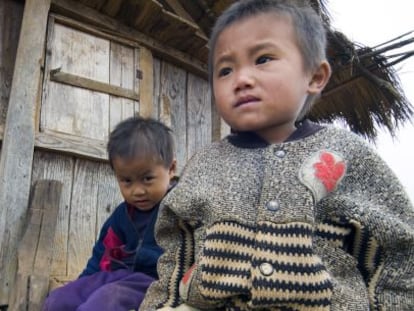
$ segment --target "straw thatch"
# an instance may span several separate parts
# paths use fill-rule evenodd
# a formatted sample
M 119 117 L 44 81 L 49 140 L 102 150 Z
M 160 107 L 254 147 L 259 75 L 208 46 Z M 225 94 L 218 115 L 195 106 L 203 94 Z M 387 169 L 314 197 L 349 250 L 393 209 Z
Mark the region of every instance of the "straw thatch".
M 313 6 L 323 18 L 328 32 L 328 57 L 333 69 L 333 73 L 330 81 L 319 100 L 309 114 L 309 118 L 318 122 L 332 122 L 337 120 L 342 121 L 353 131 L 371 140 L 375 140 L 379 128 L 384 128 L 394 135 L 397 128 L 403 123 L 410 120 L 413 115 L 413 110 L 404 93 L 394 66 L 405 59 L 414 55 L 414 50 L 398 53 L 399 49 L 414 42 L 411 32 L 376 47 L 370 47 L 352 42 L 343 34 L 331 28 L 331 19 L 329 13 L 327 0 L 310 0 Z M 205 11 L 196 22 L 208 33 L 217 15 L 232 3 L 232 0 L 218 1 L 196 0 L 195 2 Z M 180 0 L 185 7 L 189 1 Z M 396 51 L 393 56 L 389 56 L 392 51 Z
M 333 69 L 332 77 L 321 97 L 310 112 L 309 116 L 313 121 L 323 122 L 344 121 L 352 131 L 374 141 L 380 127 L 387 129 L 393 136 L 398 127 L 403 123 L 409 121 L 413 115 L 413 109 L 405 96 L 395 69 L 396 64 L 413 55 L 414 51 L 407 52 L 407 46 L 414 42 L 414 37 L 412 32 L 376 47 L 370 47 L 352 42 L 343 34 L 332 29 L 330 23 L 329 9 L 327 0 L 309 0 L 313 6 L 323 18 L 328 32 L 328 57 Z M 196 60 L 206 64 L 208 51 L 208 36 L 217 16 L 235 0 L 149 0 L 141 1 L 119 0 L 115 1 L 105 0 L 77 0 L 85 5 L 89 6 L 163 42 L 172 47 L 190 55 Z M 401 47 L 405 47 L 405 52 L 399 52 Z
M 321 122 L 332 122 L 336 120 L 344 121 L 352 131 L 374 141 L 380 128 L 385 128 L 393 136 L 400 125 L 412 118 L 413 114 L 413 108 L 405 96 L 397 73 L 395 69 L 395 65 L 414 55 L 414 50 L 399 52 L 402 48 L 414 43 L 413 32 L 409 32 L 391 40 L 385 42 L 375 47 L 366 46 L 349 40 L 343 33 L 333 30 L 330 24 L 331 20 L 327 6 L 326 0 L 312 0 L 313 4 L 323 17 L 328 31 L 328 57 L 333 70 L 332 76 L 320 99 L 309 114 L 310 119 Z
M 310 114 L 310 118 L 317 121 L 330 122 L 341 120 L 345 122 L 351 130 L 372 140 L 376 138 L 378 129 L 382 127 L 394 135 L 397 128 L 403 123 L 410 120 L 413 114 L 412 107 L 405 96 L 397 74 L 393 66 L 414 54 L 414 51 L 389 56 L 385 53 L 414 42 L 414 37 L 403 40 L 396 39 L 377 47 L 369 47 L 350 42 L 342 33 L 331 31 L 329 35 L 329 45 L 328 56 L 333 69 L 333 73 L 330 81 L 323 93 L 321 98 L 315 105 Z

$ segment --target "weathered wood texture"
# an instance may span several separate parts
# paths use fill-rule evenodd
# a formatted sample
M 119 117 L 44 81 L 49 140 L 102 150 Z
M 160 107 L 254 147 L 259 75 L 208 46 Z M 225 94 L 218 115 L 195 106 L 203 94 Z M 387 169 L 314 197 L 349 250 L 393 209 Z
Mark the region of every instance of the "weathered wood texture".
M 178 165 L 178 170 L 181 171 L 187 159 L 187 116 L 186 111 L 187 107 L 186 92 L 187 75 L 185 70 L 168 63 L 164 62 L 161 64 L 160 89 L 160 96 L 159 119 L 172 129 L 175 137 L 176 147 L 176 154 Z
M 72 186 L 75 161 L 73 157 L 63 156 L 55 153 L 39 151 L 35 151 L 33 161 L 32 184 L 35 184 L 37 180 L 48 179 L 59 180 L 62 184 L 62 190 L 60 204 L 58 207 L 58 215 L 57 224 L 54 242 L 54 254 L 51 269 L 51 276 L 56 275 L 56 273 L 63 275 L 67 275 L 67 242 L 69 239 L 68 229 L 69 225 L 69 218 L 71 210 L 71 190 Z
M 62 193 L 54 242 L 55 251 L 51 267 L 50 288 L 54 288 L 63 284 L 69 280 L 76 278 L 85 266 L 99 231 L 104 221 L 122 200 L 116 181 L 108 163 L 83 159 L 75 155 L 60 154 L 46 150 L 39 150 L 34 153 L 32 183 L 41 178 L 60 180 L 64 184 Z M 177 149 L 177 155 L 181 170 L 192 153 L 211 141 L 211 108 L 209 100 L 210 95 L 206 81 L 189 74 L 181 69 L 158 59 L 154 59 L 153 115 L 154 117 L 162 119 L 172 127 Z
M 191 74 L 188 75 L 187 94 L 187 157 L 193 155 L 197 150 L 212 142 L 212 114 L 210 100 L 210 92 L 209 87 L 205 80 Z
M 27 209 L 30 190 L 30 177 L 34 147 L 35 125 L 35 115 L 42 75 L 41 69 L 43 62 L 45 37 L 46 33 L 47 17 L 50 6 L 50 0 L 26 0 L 15 63 L 13 78 L 5 126 L 0 163 L 0 284 L 0 305 L 8 302 L 9 290 L 13 286 L 16 267 L 16 258 L 17 244 L 20 238 Z
M 11 295 L 9 310 L 20 311 L 36 311 L 40 310 L 45 297 L 49 289 L 49 280 L 51 269 L 51 264 L 54 252 L 54 241 L 62 183 L 55 180 L 38 180 L 34 186 L 32 202 L 28 212 L 26 229 L 18 248 L 16 280 Z
M 24 6 L 23 3 L 12 0 L 2 0 L 0 3 L 0 79 L 0 141 L 3 137 L 4 127 L 6 118 L 8 103 L 10 92 L 14 67 L 15 59 L 21 24 Z
M 153 80 L 154 73 L 154 69 L 152 52 L 148 49 L 143 46 L 140 50 L 140 73 L 143 79 L 140 84 L 140 109 L 139 114 L 142 116 L 149 117 L 153 116 L 153 98 L 154 78 Z
M 165 1 L 167 5 L 156 0 L 136 1 L 127 1 L 119 0 L 115 1 L 95 0 L 76 0 L 79 4 L 85 5 L 87 9 L 92 8 L 96 11 L 123 21 L 127 25 L 140 31 L 167 45 L 189 54 L 199 59 L 205 52 L 208 39 L 191 17 L 184 9 L 178 1 L 172 0 Z M 58 5 L 62 6 L 62 0 L 60 1 L 55 1 Z M 67 5 L 72 2 L 66 0 Z M 167 10 L 168 6 L 172 10 Z
M 34 156 L 33 171 L 33 181 L 46 178 L 53 178 L 62 182 L 63 188 L 59 209 L 54 245 L 54 254 L 51 266 L 50 287 L 53 288 L 77 277 L 85 266 L 87 260 L 90 256 L 94 242 L 104 221 L 122 200 L 114 177 L 109 165 L 105 163 L 76 158 L 76 157 L 43 151 L 36 151 Z
M 98 37 L 54 22 L 54 18 L 50 19 L 48 41 L 48 50 L 45 69 L 46 73 L 44 81 L 43 101 L 40 113 L 40 132 L 36 139 L 36 146 L 73 153 L 100 159 L 106 159 L 105 143 L 110 132 L 117 123 L 127 117 L 135 115 L 141 109 L 139 104 L 141 77 L 145 76 L 152 84 L 152 72 L 138 74 L 140 70 L 140 57 L 139 49 L 117 43 L 111 40 Z M 153 91 L 147 87 L 146 91 Z
M 53 241 L 53 256 L 50 266 L 49 288 L 54 288 L 76 278 L 85 266 L 102 224 L 122 199 L 115 179 L 106 159 L 106 144 L 109 133 L 119 121 L 136 114 L 147 115 L 163 121 L 172 128 L 175 139 L 179 173 L 193 153 L 212 141 L 213 134 L 220 135 L 221 126 L 216 124 L 216 114 L 210 102 L 210 93 L 207 81 L 181 67 L 168 61 L 175 58 L 158 58 L 149 44 L 142 47 L 139 40 L 134 41 L 134 32 L 128 38 L 116 36 L 116 27 L 110 31 L 102 32 L 102 26 L 106 20 L 99 20 L 100 15 L 92 14 L 89 19 L 95 22 L 89 25 L 63 17 L 50 16 L 47 32 L 46 56 L 44 64 L 44 76 L 38 70 L 36 77 L 30 75 L 41 87 L 41 93 L 33 87 L 26 88 L 30 96 L 29 101 L 32 109 L 20 124 L 33 124 L 26 139 L 32 139 L 24 149 L 30 159 L 13 163 L 15 171 L 26 171 L 25 180 L 18 179 L 24 187 L 26 181 L 28 189 L 39 180 L 52 179 L 61 182 L 63 186 L 58 210 L 55 234 Z M 10 211 L 2 209 L 0 216 L 1 231 L 9 222 L 10 212 L 17 202 L 21 202 L 21 186 L 13 181 L 14 189 L 9 189 Z M 76 83 L 50 78 L 55 69 L 69 77 L 78 77 Z M 20 209 L 19 218 L 13 213 L 12 221 L 24 219 L 27 206 L 23 204 Z M 125 95 L 124 90 L 140 95 L 138 101 Z M 13 148 L 22 148 L 22 141 L 12 140 Z M 8 227 L 0 239 L 8 241 L 10 234 Z M 0 274 L 0 281 L 10 280 L 10 275 Z M 2 157 L 8 151 L 7 144 L 3 144 Z M 33 44 L 26 38 L 24 48 Z M 18 246 L 8 245 L 8 250 Z M 67 8 L 71 13 L 76 7 Z M 0 268 L 5 261 L 1 257 Z M 31 1 L 27 0 L 27 4 L 34 5 Z M 72 2 L 54 1 L 67 4 Z M 106 85 L 113 91 L 105 90 Z M 48 18 L 43 15 L 43 22 Z M 42 101 L 38 106 L 36 100 Z M 18 79 L 12 83 L 20 83 Z M 9 253 L 1 252 L 3 256 Z
M 104 33 L 110 33 L 120 37 L 135 41 L 151 50 L 154 56 L 164 59 L 176 64 L 180 67 L 207 78 L 207 67 L 206 63 L 188 55 L 192 53 L 198 55 L 206 55 L 206 39 L 195 35 L 189 40 L 184 34 L 194 33 L 197 29 L 189 22 L 172 15 L 168 12 L 163 11 L 162 15 L 157 16 L 151 11 L 152 18 L 149 22 L 156 22 L 152 26 L 153 30 L 149 29 L 147 34 L 141 31 L 134 29 L 137 23 L 140 24 L 143 18 L 148 18 L 142 8 L 152 6 L 146 2 L 154 4 L 151 9 L 156 10 L 157 8 L 156 1 L 123 1 L 122 8 L 117 6 L 114 0 L 111 5 L 104 5 L 96 9 L 102 9 L 102 13 L 98 12 L 89 5 L 89 1 L 81 1 L 89 6 L 85 6 L 77 1 L 65 0 L 52 0 L 52 10 L 57 13 L 61 14 L 94 26 Z M 173 26 L 169 27 L 171 22 L 176 23 L 180 27 Z M 139 13 L 137 19 L 134 19 L 134 14 Z M 178 49 L 185 46 L 185 52 Z M 204 47 L 199 50 L 195 45 Z M 113 5 L 113 8 L 106 10 L 106 8 Z M 145 27 L 151 28 L 151 23 Z M 129 15 L 133 20 L 128 20 Z M 167 40 L 171 45 L 166 44 Z M 176 46 L 176 48 L 170 46 L 172 45 Z

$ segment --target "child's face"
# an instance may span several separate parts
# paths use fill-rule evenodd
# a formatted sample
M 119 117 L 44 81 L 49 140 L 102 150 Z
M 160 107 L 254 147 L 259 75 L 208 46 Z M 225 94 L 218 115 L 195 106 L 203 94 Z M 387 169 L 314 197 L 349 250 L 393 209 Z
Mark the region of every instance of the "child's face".
M 174 178 L 176 163 L 175 165 L 175 160 L 169 169 L 159 162 L 151 160 L 135 158 L 131 159 L 127 159 L 119 157 L 115 157 L 113 160 L 113 167 L 122 195 L 127 203 L 142 211 L 146 211 L 151 210 L 154 206 L 160 202 L 167 192 L 171 178 Z
M 294 30 L 289 18 L 275 13 L 264 13 L 255 16 L 240 20 L 229 26 L 219 35 L 214 52 L 213 63 L 214 68 L 213 79 L 214 96 L 217 108 L 224 120 L 234 129 L 238 131 L 253 131 L 269 142 L 280 142 L 287 138 L 295 129 L 294 124 L 310 92 L 311 74 L 305 71 L 301 54 L 296 43 Z

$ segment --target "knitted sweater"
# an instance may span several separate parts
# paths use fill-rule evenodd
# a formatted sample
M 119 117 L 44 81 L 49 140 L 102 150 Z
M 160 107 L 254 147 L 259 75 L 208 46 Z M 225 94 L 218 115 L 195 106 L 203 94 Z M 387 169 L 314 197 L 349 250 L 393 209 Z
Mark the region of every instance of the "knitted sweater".
M 144 311 L 167 307 L 173 308 L 184 303 L 202 310 L 298 310 L 314 311 L 325 310 L 392 310 L 405 311 L 414 310 L 414 210 L 401 184 L 384 162 L 363 140 L 348 131 L 329 126 L 305 138 L 278 144 L 262 144 L 250 136 L 248 145 L 242 143 L 243 135 L 227 137 L 195 155 L 188 163 L 177 187 L 167 195 L 161 205 L 156 228 L 156 240 L 165 251 L 158 263 L 159 281 L 152 284 L 140 309 Z

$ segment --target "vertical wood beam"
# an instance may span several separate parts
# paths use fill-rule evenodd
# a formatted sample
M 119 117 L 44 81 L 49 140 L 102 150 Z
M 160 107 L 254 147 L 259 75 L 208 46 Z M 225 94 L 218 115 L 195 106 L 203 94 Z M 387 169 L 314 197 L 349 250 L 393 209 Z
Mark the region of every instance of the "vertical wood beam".
M 39 97 L 42 75 L 42 66 L 44 62 L 44 49 L 48 16 L 51 0 L 26 0 L 14 70 L 13 78 L 4 133 L 0 163 L 0 304 L 8 304 L 10 288 L 13 288 L 16 269 L 17 246 L 21 236 L 29 201 L 32 165 L 34 149 L 36 107 Z
M 153 98 L 154 80 L 153 76 L 154 72 L 153 66 L 153 59 L 152 52 L 148 48 L 144 47 L 140 47 L 140 69 L 142 73 L 142 79 L 140 82 L 140 91 L 139 89 L 140 98 L 139 102 L 140 106 L 140 115 L 146 117 L 156 117 L 154 115 Z

